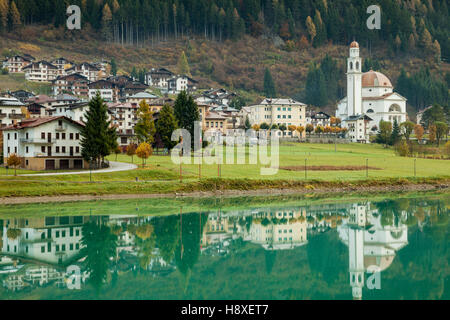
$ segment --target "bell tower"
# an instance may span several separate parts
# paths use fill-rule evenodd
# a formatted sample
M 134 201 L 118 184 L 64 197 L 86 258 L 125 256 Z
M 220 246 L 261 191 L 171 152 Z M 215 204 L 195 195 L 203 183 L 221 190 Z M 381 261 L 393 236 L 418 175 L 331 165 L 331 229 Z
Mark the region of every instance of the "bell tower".
M 362 67 L 361 63 L 361 59 L 359 55 L 359 45 L 355 40 L 350 44 L 349 57 L 347 60 L 347 115 L 349 116 L 362 114 L 362 73 L 361 71 Z

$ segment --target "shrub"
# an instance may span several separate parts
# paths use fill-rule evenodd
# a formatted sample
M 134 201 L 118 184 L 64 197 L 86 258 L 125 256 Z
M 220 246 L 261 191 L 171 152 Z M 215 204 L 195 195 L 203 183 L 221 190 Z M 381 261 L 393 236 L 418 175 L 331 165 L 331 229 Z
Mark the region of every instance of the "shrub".
M 402 156 L 403 157 L 407 157 L 410 153 L 409 147 L 406 141 L 401 141 L 395 145 L 395 149 L 398 155 Z
M 445 144 L 444 149 L 444 153 L 449 159 L 450 157 L 450 141 L 449 141 Z

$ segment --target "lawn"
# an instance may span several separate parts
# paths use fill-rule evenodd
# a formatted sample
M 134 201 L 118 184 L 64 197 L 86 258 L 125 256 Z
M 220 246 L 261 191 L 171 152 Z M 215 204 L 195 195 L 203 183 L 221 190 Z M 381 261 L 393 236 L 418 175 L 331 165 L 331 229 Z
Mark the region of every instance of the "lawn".
M 180 183 L 180 165 L 173 164 L 169 156 L 153 156 L 148 159 L 146 167 L 128 171 L 112 173 L 93 173 L 92 179 L 95 183 L 90 184 L 90 174 L 75 175 L 22 177 L 0 176 L 0 196 L 76 194 L 137 193 L 158 193 L 200 191 L 209 191 L 217 188 L 230 189 L 273 188 L 282 187 L 292 182 L 293 188 L 305 182 L 304 163 L 307 158 L 307 166 L 361 166 L 363 170 L 346 171 L 342 170 L 307 170 L 307 183 L 329 183 L 330 186 L 344 183 L 357 183 L 361 181 L 389 184 L 390 179 L 404 178 L 414 182 L 414 159 L 397 156 L 392 149 L 384 149 L 381 145 L 345 144 L 337 145 L 337 152 L 333 144 L 309 144 L 289 143 L 280 146 L 280 167 L 289 166 L 296 166 L 298 171 L 292 171 L 280 169 L 276 175 L 260 175 L 261 164 L 255 165 L 246 164 L 238 165 L 224 164 L 220 165 L 220 180 L 214 179 L 219 177 L 219 165 L 201 164 L 201 181 L 199 181 L 199 164 L 182 164 L 183 183 Z M 450 160 L 416 159 L 416 179 L 441 178 L 450 179 Z M 117 160 L 121 162 L 132 162 L 131 156 L 119 155 Z M 141 160 L 134 156 L 133 162 L 141 166 Z M 366 175 L 366 161 L 372 169 L 368 170 L 368 179 Z M 111 155 L 108 160 L 115 161 L 116 155 Z

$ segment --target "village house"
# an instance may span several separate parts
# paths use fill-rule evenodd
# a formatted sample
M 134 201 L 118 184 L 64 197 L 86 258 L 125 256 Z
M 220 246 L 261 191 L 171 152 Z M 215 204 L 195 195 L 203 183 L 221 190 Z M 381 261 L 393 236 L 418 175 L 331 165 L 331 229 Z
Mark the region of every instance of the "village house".
M 82 75 L 87 78 L 90 82 L 95 82 L 99 80 L 100 78 L 100 69 L 90 64 L 85 62 L 85 63 L 78 64 L 70 68 L 66 69 L 66 74 L 72 74 L 77 73 Z
M 10 96 L 15 98 L 19 100 L 21 102 L 25 104 L 27 100 L 35 96 L 32 92 L 30 92 L 23 90 L 16 90 L 18 91 L 10 92 L 9 94 Z
M 133 142 L 135 137 L 134 128 L 137 122 L 137 109 L 138 107 L 131 103 L 127 102 L 128 103 L 108 103 L 108 110 L 111 114 L 111 121 L 112 125 L 116 127 L 117 132 L 118 136 L 118 142 L 120 147 L 125 148 L 129 144 Z
M 58 69 L 57 67 L 46 61 L 42 60 L 37 62 L 33 62 L 22 68 L 22 69 L 25 74 L 25 78 L 27 81 L 42 82 L 50 82 L 56 79 L 56 77 L 64 71 Z
M 51 64 L 55 66 L 60 70 L 64 71 L 74 66 L 75 64 L 72 62 L 62 57 L 58 58 L 57 58 L 50 61 Z
M 140 92 L 126 98 L 126 102 L 129 103 L 130 103 L 134 106 L 139 107 L 139 105 L 142 101 L 146 101 L 147 104 L 151 104 L 150 103 L 158 98 L 157 96 L 150 93 L 144 92 Z
M 47 111 L 45 107 L 45 106 L 42 105 L 37 103 L 33 103 L 29 104 L 25 107 L 27 108 L 29 117 L 33 118 L 40 117 L 44 117 L 47 115 Z
M 166 104 L 173 107 L 175 103 L 175 100 L 171 98 L 167 97 L 163 97 L 152 100 L 149 104 L 151 112 L 159 112 L 162 108 Z M 200 107 L 199 105 L 199 109 L 200 111 Z
M 59 76 L 54 80 L 52 86 L 54 95 L 63 94 L 71 94 L 77 96 L 88 97 L 89 93 L 89 86 L 88 88 L 89 81 L 86 77 L 80 74 L 74 74 Z
M 106 102 L 117 102 L 119 98 L 119 88 L 113 83 L 109 81 L 105 80 L 101 80 L 90 83 L 88 86 L 89 88 L 89 100 L 90 100 L 96 96 L 97 92 L 99 92 L 102 99 Z
M 4 68 L 7 68 L 9 73 L 21 73 L 23 72 L 23 68 L 31 63 L 36 59 L 30 55 L 25 54 L 23 55 L 16 55 L 12 57 L 7 58 L 4 62 L 3 65 Z
M 269 98 L 265 98 L 260 104 L 247 107 L 249 110 L 248 116 L 249 120 L 252 125 L 256 124 L 259 125 L 265 123 L 272 127 L 275 123 L 278 127 L 285 124 L 286 128 L 292 125 L 297 127 L 300 126 L 306 127 L 306 105 L 293 99 Z M 290 136 L 291 132 L 287 130 L 282 134 Z M 282 135 L 280 131 L 278 135 Z
M 13 152 L 21 158 L 21 167 L 25 169 L 36 170 L 77 169 L 88 168 L 88 164 L 83 159 L 81 155 L 80 136 L 80 131 L 84 124 L 70 119 L 63 116 L 57 116 L 53 117 L 49 117 L 26 119 L 18 123 L 2 128 L 3 144 L 3 153 L 5 162 Z
M 306 111 L 306 122 L 307 124 L 311 124 L 315 128 L 318 126 L 326 127 L 331 125 L 331 116 L 321 111 L 320 112 L 310 111 Z
M 87 120 L 85 117 L 85 113 L 89 110 L 89 106 L 88 102 L 75 102 L 75 103 L 68 105 L 66 105 L 58 106 L 50 110 L 48 113 L 53 116 L 64 116 L 72 120 L 85 123 Z
M 16 98 L 8 98 L 0 97 L 0 127 L 5 127 L 5 126 L 13 124 L 19 120 L 26 117 L 24 113 L 23 114 L 23 109 L 25 105 Z
M 168 85 L 168 81 L 174 76 L 174 73 L 173 73 L 167 69 L 163 68 L 159 68 L 159 69 L 152 68 L 145 76 L 145 83 L 149 86 L 161 89 L 167 89 Z
M 227 91 L 226 89 L 221 88 L 219 89 L 212 89 L 205 91 L 199 96 L 195 100 L 200 103 L 204 103 L 208 104 L 212 106 L 228 106 L 232 99 L 236 97 L 236 93 Z
M 148 86 L 139 82 L 132 81 L 134 82 L 127 82 L 121 90 L 120 93 L 120 98 L 122 99 L 126 99 L 129 97 L 144 91 L 148 89 Z

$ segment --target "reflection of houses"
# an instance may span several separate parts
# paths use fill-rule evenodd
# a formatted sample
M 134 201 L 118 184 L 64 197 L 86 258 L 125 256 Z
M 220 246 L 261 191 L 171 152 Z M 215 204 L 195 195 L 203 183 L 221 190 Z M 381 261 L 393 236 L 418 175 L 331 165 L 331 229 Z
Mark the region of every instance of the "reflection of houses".
M 349 262 L 350 284 L 352 288 L 352 294 L 354 299 L 362 299 L 362 289 L 364 285 L 364 275 L 366 271 L 370 273 L 383 271 L 391 265 L 395 257 L 396 252 L 408 244 L 407 235 L 407 226 L 402 224 L 386 226 L 381 225 L 381 215 L 374 210 L 369 213 L 370 204 L 353 204 L 350 210 L 350 214 L 349 218 L 345 220 L 343 225 L 338 227 L 339 237 L 349 247 Z
M 3 240 L 2 253 L 7 255 L 48 264 L 65 264 L 76 258 L 81 248 L 82 226 L 89 217 L 73 216 L 65 216 L 61 217 L 27 218 L 3 220 Z M 15 230 L 9 232 L 7 230 Z
M 285 211 L 267 212 L 259 212 L 254 215 L 253 222 L 249 233 L 251 242 L 259 244 L 265 249 L 270 250 L 280 250 L 291 249 L 295 247 L 303 245 L 307 243 L 307 226 L 305 216 L 305 212 L 301 210 L 283 210 Z

